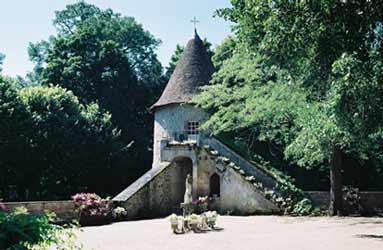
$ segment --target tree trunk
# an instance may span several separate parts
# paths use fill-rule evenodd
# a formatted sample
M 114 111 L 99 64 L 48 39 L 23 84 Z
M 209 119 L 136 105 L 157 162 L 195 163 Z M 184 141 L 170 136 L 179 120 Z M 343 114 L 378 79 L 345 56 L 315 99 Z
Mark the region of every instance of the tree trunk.
M 329 212 L 331 216 L 336 216 L 334 215 L 342 216 L 343 214 L 343 201 L 342 184 L 341 161 L 341 151 L 338 147 L 334 145 L 332 151 L 331 159 L 330 164 L 330 180 L 331 184 L 330 191 L 330 203 Z

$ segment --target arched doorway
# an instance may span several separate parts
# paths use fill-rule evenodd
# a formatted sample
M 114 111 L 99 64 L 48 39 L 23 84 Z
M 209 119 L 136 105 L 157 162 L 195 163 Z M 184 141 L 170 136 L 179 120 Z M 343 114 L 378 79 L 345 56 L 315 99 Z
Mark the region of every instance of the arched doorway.
M 218 174 L 216 173 L 214 173 L 210 178 L 210 197 L 219 197 L 220 195 L 220 178 Z
M 173 194 L 174 202 L 176 206 L 183 202 L 186 188 L 185 184 L 186 178 L 188 174 L 193 175 L 192 171 L 193 167 L 193 163 L 191 159 L 188 157 L 181 156 L 173 159 L 174 169 L 173 184 L 174 182 L 173 191 L 172 189 Z

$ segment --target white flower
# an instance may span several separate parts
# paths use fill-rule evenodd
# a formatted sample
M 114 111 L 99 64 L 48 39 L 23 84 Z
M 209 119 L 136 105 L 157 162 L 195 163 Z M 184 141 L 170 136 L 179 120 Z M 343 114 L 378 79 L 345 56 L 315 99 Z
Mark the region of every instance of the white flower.
M 121 207 L 116 207 L 114 210 L 113 208 L 112 215 L 114 218 L 123 217 L 127 215 L 127 212 L 125 208 Z

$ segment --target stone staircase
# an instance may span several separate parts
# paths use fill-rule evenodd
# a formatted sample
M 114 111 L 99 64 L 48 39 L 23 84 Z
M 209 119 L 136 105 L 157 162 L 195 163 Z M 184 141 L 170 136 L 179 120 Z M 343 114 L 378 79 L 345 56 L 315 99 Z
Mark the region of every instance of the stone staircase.
M 262 193 L 266 199 L 270 201 L 279 208 L 281 213 L 285 211 L 287 206 L 291 205 L 292 199 L 291 197 L 286 197 L 278 190 L 279 184 L 275 177 L 250 162 L 235 152 L 216 138 L 212 137 L 208 139 L 204 140 L 204 145 L 203 143 L 202 149 L 206 151 L 209 155 L 215 159 L 217 168 L 222 164 L 226 167 L 232 169 L 245 180 L 251 184 L 257 191 Z

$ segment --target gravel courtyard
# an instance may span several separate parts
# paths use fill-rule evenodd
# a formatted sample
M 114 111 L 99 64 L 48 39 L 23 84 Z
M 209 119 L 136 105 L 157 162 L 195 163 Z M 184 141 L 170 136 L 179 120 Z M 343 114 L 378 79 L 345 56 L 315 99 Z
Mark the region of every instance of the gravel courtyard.
M 78 235 L 79 241 L 83 243 L 85 250 L 129 250 L 203 250 L 299 250 L 383 250 L 383 218 L 339 218 L 317 217 L 288 217 L 266 216 L 240 217 L 222 216 L 218 220 L 218 226 L 225 230 L 217 232 L 211 232 L 198 234 L 190 233 L 183 235 L 174 235 L 170 229 L 170 222 L 166 219 L 161 219 L 115 223 L 110 225 L 95 227 L 85 227 Z

